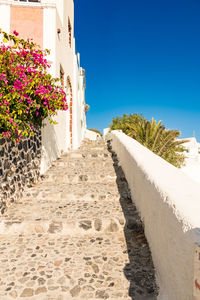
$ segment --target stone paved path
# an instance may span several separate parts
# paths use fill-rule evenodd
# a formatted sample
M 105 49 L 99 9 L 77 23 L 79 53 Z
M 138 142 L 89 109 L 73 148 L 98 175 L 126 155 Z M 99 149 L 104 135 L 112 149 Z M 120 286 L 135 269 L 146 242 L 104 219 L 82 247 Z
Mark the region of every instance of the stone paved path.
M 10 208 L 0 220 L 0 300 L 21 299 L 56 300 L 85 299 L 116 299 L 155 300 L 157 293 L 154 270 L 149 249 L 144 235 L 142 223 L 132 202 L 126 180 L 115 155 L 108 151 L 104 141 L 85 142 L 80 149 L 69 154 L 63 155 L 46 174 L 38 184 L 30 188 L 26 189 L 24 197 Z

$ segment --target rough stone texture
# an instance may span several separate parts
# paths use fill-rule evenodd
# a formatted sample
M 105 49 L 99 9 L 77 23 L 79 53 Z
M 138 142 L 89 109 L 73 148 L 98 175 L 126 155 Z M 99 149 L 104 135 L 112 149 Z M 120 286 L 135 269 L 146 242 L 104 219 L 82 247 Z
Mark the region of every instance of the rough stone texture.
M 0 300 L 16 299 L 53 300 L 88 299 L 113 299 L 156 300 L 157 290 L 153 265 L 148 245 L 144 235 L 143 225 L 132 201 L 125 177 L 117 161 L 116 156 L 108 151 L 106 145 L 103 141 L 83 143 L 81 149 L 65 155 L 55 163 L 53 167 L 47 172 L 43 180 L 33 187 L 26 189 L 24 197 L 11 206 L 1 220 L 0 225 Z
M 0 214 L 4 213 L 7 207 L 17 199 L 21 197 L 25 186 L 35 183 L 38 179 L 40 174 L 41 145 L 41 132 L 39 129 L 35 134 L 35 135 L 28 138 L 24 138 L 19 144 L 13 141 L 9 141 L 3 138 L 0 139 Z

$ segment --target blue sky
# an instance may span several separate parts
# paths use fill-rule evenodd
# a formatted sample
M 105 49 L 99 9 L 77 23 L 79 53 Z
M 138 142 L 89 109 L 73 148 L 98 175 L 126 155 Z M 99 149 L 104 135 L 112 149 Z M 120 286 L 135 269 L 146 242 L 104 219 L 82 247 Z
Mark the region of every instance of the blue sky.
M 86 70 L 86 102 L 91 106 L 87 118 L 88 128 L 95 128 L 101 130 L 109 125 L 114 117 L 127 113 L 141 113 L 148 119 L 162 120 L 166 127 L 172 129 L 179 129 L 182 133 L 182 137 L 192 136 L 194 131 L 197 138 L 200 142 L 200 5 L 200 0 L 134 0 L 75 0 L 75 34 L 77 51 L 81 53 L 81 64 Z

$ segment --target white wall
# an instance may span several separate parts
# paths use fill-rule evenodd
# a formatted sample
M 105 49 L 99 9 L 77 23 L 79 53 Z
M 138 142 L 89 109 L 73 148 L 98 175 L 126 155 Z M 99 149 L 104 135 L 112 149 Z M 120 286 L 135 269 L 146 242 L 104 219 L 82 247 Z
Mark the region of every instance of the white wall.
M 200 148 L 195 137 L 191 137 L 193 138 L 187 138 L 188 142 L 183 144 L 183 147 L 184 145 L 187 149 L 189 151 L 183 154 L 186 156 L 185 162 L 185 164 L 181 169 L 182 171 L 189 176 L 194 180 L 199 183 L 200 183 L 200 157 L 199 150 Z
M 61 28 L 61 33 L 57 37 L 56 43 L 57 47 L 56 50 L 56 68 L 58 77 L 61 64 L 65 74 L 65 83 L 67 86 L 67 79 L 69 76 L 72 87 L 72 97 L 73 95 L 72 110 L 73 115 L 72 118 L 72 129 L 73 133 L 72 142 L 72 149 L 76 149 L 79 147 L 84 135 L 82 133 L 81 123 L 82 107 L 80 96 L 79 88 L 81 89 L 82 87 L 80 83 L 80 73 L 79 66 L 75 49 L 74 26 L 74 4 L 72 0 L 65 0 L 64 2 L 63 25 L 60 19 L 60 12 L 57 18 L 57 28 Z M 72 28 L 72 44 L 69 48 L 68 30 L 68 20 L 69 18 Z M 70 146 L 68 143 L 66 152 Z M 70 141 L 70 139 L 66 138 Z
M 103 136 L 106 137 L 106 134 L 107 136 L 110 130 L 110 128 L 105 128 L 103 131 Z
M 96 139 L 101 138 L 101 136 L 97 133 L 93 131 L 89 130 L 86 130 L 85 134 L 85 138 L 89 139 L 90 140 L 98 140 Z
M 48 49 L 50 50 L 50 54 L 47 58 L 50 64 L 51 64 L 51 69 L 50 67 L 49 71 L 54 78 L 57 74 L 56 73 L 56 67 L 55 63 L 56 57 L 56 8 L 54 7 L 46 7 L 44 8 L 43 9 L 43 47 L 44 49 Z
M 43 10 L 43 45 L 44 49 L 50 49 L 50 54 L 47 58 L 52 67 L 48 70 L 53 77 L 57 77 L 56 69 L 56 63 L 55 65 L 56 57 L 56 7 L 44 7 Z M 60 156 L 61 152 L 59 140 L 56 131 L 56 126 L 50 124 L 48 120 L 45 120 L 44 125 L 42 129 L 42 147 L 41 170 L 41 174 L 45 173 L 46 170 L 51 166 L 52 162 Z M 59 127 L 62 119 L 58 116 L 54 119 L 59 122 Z M 59 114 L 60 116 L 60 111 Z
M 187 147 L 188 152 L 184 154 L 186 155 L 186 157 L 196 158 L 198 156 L 199 144 L 197 142 L 196 138 L 194 137 L 190 138 L 187 138 L 187 140 L 186 138 L 187 142 L 183 143 L 183 145 L 186 149 Z
M 41 160 L 40 173 L 43 174 L 51 167 L 53 161 L 55 161 L 60 155 L 60 150 L 58 147 L 58 142 L 54 127 L 54 126 L 51 125 L 48 120 L 45 120 L 44 123 L 44 127 L 42 127 L 42 155 Z
M 80 80 L 80 67 L 77 62 L 77 57 L 75 51 L 74 26 L 74 4 L 73 0 L 42 0 L 41 3 L 17 2 L 8 1 L 4 0 L 0 0 L 0 27 L 8 33 L 10 30 L 10 4 L 13 3 L 20 6 L 28 6 L 30 7 L 39 6 L 43 8 L 43 47 L 50 50 L 50 54 L 47 58 L 52 67 L 48 70 L 53 77 L 60 77 L 60 67 L 61 65 L 64 72 L 64 79 L 65 91 L 68 92 L 67 87 L 67 79 L 70 78 L 72 88 L 73 102 L 73 118 L 72 116 L 73 135 L 72 148 L 75 149 L 79 147 L 84 136 L 83 129 L 81 125 L 81 120 L 83 113 L 83 107 L 81 101 L 83 94 L 80 94 L 78 87 L 82 88 Z M 63 152 L 67 152 L 71 148 L 69 127 L 70 119 L 70 110 L 66 111 L 59 111 L 53 119 L 59 124 L 55 125 L 50 125 L 47 119 L 43 124 L 47 124 L 42 128 L 42 152 L 41 173 L 44 173 L 51 165 L 52 161 L 59 157 Z M 69 44 L 68 19 L 70 19 L 72 29 L 71 36 L 71 48 Z M 67 95 L 68 103 L 70 105 L 70 94 Z M 59 34 L 56 29 L 61 29 Z
M 79 101 L 79 95 L 78 91 L 79 81 L 79 67 L 77 64 L 77 57 L 75 51 L 74 26 L 74 5 L 73 0 L 60 0 L 56 2 L 56 7 L 52 6 L 46 7 L 44 9 L 44 48 L 50 49 L 51 53 L 48 59 L 51 63 L 52 66 L 50 70 L 52 76 L 60 78 L 60 67 L 62 67 L 64 74 L 64 83 L 67 96 L 68 104 L 70 104 L 70 94 L 67 85 L 67 80 L 69 77 L 72 86 L 73 108 L 72 112 L 73 114 L 72 120 L 73 132 L 72 148 L 75 149 L 79 147 L 82 139 L 80 124 L 81 124 L 81 109 Z M 54 119 L 58 124 L 53 126 L 49 124 L 43 128 L 43 152 L 41 168 L 41 172 L 44 173 L 49 167 L 52 161 L 59 157 L 63 153 L 69 151 L 71 146 L 70 141 L 69 123 L 70 119 L 70 109 L 67 111 L 59 111 Z M 70 48 L 69 44 L 68 22 L 69 18 L 72 28 L 72 44 Z M 51 145 L 51 133 L 54 137 L 52 141 L 55 144 Z M 56 33 L 58 28 L 60 29 L 60 34 Z M 51 146 L 53 150 L 51 152 Z
M 79 62 L 80 56 L 79 54 L 75 57 L 74 64 L 74 69 L 76 69 L 75 79 L 74 77 L 76 87 L 75 90 L 75 98 L 73 104 L 73 119 L 74 117 L 73 124 L 73 149 L 77 149 L 80 145 L 85 136 L 86 126 L 85 105 L 85 85 L 84 80 L 85 74 L 84 76 L 83 69 L 79 66 Z
M 0 28 L 4 31 L 8 33 L 10 32 L 10 6 L 6 4 L 0 3 Z
M 82 141 L 84 139 L 86 130 L 86 121 L 85 102 L 85 90 L 86 86 L 85 79 L 85 70 L 81 68 L 79 70 L 79 98 L 80 116 L 80 128 L 81 132 L 80 139 Z
M 58 34 L 56 33 L 56 58 L 55 62 L 56 68 L 56 77 L 60 77 L 60 67 L 61 65 L 64 72 L 64 79 L 65 91 L 67 95 L 68 104 L 70 104 L 70 94 L 68 88 L 67 79 L 69 76 L 72 87 L 73 101 L 75 97 L 75 88 L 73 80 L 74 72 L 75 72 L 74 68 L 74 64 L 73 62 L 75 54 L 75 49 L 73 41 L 73 33 L 74 11 L 74 5 L 73 0 L 65 0 L 64 2 L 62 1 L 56 3 L 58 11 L 56 16 L 56 32 L 58 28 L 62 31 Z M 56 133 L 58 136 L 60 142 L 60 146 L 61 152 L 68 152 L 71 146 L 70 143 L 69 120 L 70 122 L 70 110 L 69 110 L 65 112 L 60 112 L 56 118 L 58 125 L 55 126 Z M 72 47 L 70 48 L 69 44 L 68 27 L 68 18 L 70 19 L 72 27 Z M 61 10 L 61 4 L 63 4 L 62 11 Z
M 158 283 L 160 288 L 159 300 L 185 300 L 200 299 L 200 292 L 196 285 L 200 284 L 200 260 L 199 252 L 200 238 L 200 186 L 184 174 L 178 169 L 168 163 L 137 142 L 121 132 L 113 131 L 110 135 L 112 139 L 112 147 L 117 154 L 121 165 L 124 171 L 134 200 L 144 222 L 145 228 L 145 233 L 149 243 L 156 271 Z M 196 263 L 194 259 L 195 255 L 197 256 Z M 198 253 L 195 254 L 196 249 Z

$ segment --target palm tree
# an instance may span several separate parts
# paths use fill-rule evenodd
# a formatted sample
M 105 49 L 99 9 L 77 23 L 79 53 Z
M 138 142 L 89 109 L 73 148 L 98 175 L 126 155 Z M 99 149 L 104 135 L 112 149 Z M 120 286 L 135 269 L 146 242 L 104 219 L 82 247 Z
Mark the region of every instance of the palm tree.
M 184 157 L 183 153 L 186 149 L 181 145 L 188 140 L 177 140 L 181 133 L 177 130 L 167 130 L 164 125 L 163 126 L 160 120 L 158 123 L 153 119 L 151 121 L 147 120 L 141 115 L 135 114 L 130 115 L 125 115 L 122 117 L 118 117 L 114 119 L 112 125 L 110 126 L 112 130 L 121 129 L 124 133 L 133 138 L 146 147 L 170 163 L 177 167 L 181 167 L 184 163 L 185 155 Z

